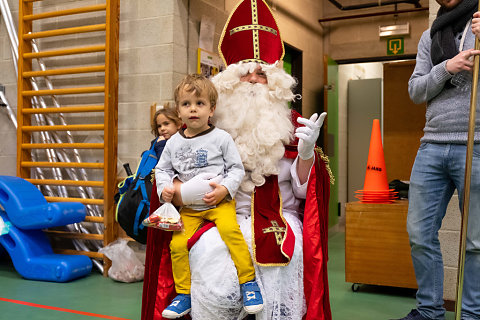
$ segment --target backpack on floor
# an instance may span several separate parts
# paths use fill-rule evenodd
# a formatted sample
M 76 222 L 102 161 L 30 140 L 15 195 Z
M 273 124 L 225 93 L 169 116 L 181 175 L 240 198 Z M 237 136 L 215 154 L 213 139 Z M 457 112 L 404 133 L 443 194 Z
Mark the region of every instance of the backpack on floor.
M 137 168 L 136 172 L 126 178 L 118 185 L 119 191 L 114 198 L 118 199 L 116 210 L 116 220 L 120 225 L 127 235 L 131 237 L 140 243 L 146 244 L 147 240 L 147 228 L 142 225 L 142 221 L 146 218 L 149 213 L 151 192 L 152 192 L 152 183 L 154 179 L 154 169 L 158 161 L 156 153 L 154 149 L 155 144 L 153 143 L 151 148 L 143 152 L 140 163 Z

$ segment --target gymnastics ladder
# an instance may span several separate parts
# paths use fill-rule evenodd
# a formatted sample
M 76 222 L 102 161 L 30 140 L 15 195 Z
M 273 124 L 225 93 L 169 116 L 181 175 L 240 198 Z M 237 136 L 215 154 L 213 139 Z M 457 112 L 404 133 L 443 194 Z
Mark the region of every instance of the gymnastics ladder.
M 105 247 L 117 238 L 117 228 L 114 218 L 114 193 L 116 184 L 118 99 L 118 70 L 119 0 L 108 0 L 103 4 L 48 11 L 48 4 L 44 7 L 40 0 L 20 0 L 19 13 L 18 55 L 17 118 L 17 175 L 38 186 L 65 188 L 102 188 L 103 197 L 94 198 L 88 197 L 48 196 L 44 198 L 51 202 L 79 202 L 89 206 L 103 207 L 103 216 L 87 216 L 85 222 L 104 225 L 103 233 L 84 233 L 67 231 L 49 230 L 48 234 L 55 237 L 73 239 L 102 240 Z M 44 178 L 32 179 L 32 170 L 37 168 L 95 170 L 103 170 L 103 175 L 97 174 L 102 178 L 91 181 L 75 179 Z M 32 63 L 34 59 L 63 58 L 67 56 L 78 57 L 72 61 L 83 61 L 82 55 L 100 54 L 104 53 L 104 64 L 51 69 L 37 68 Z M 64 157 L 57 161 L 41 161 L 31 156 L 39 150 L 88 151 L 103 151 L 103 157 L 89 162 L 80 162 L 70 161 Z M 64 87 L 58 89 L 48 86 L 44 89 L 37 86 L 33 80 L 39 77 L 74 76 L 80 74 L 94 74 L 90 77 L 98 80 L 100 72 L 104 78 L 102 85 L 86 86 L 80 81 L 72 81 Z M 88 143 L 76 142 L 72 138 L 65 142 L 50 140 L 43 143 L 34 143 L 35 138 L 46 133 L 54 133 L 61 136 L 73 132 L 94 132 L 103 137 L 103 142 Z M 98 123 L 55 124 L 54 122 L 32 121 L 38 115 L 45 117 L 56 114 L 77 114 L 79 121 L 92 118 Z M 86 101 L 92 95 L 103 94 L 103 105 L 78 105 L 74 103 L 67 106 L 60 106 L 57 102 L 57 96 L 69 97 L 71 101 Z M 105 276 L 111 263 L 102 253 L 67 249 L 58 249 L 54 252 L 70 254 L 83 254 L 95 259 L 103 259 L 103 271 Z M 86 33 L 104 34 L 104 43 L 89 45 L 77 45 L 78 41 L 72 41 L 72 37 L 77 37 Z M 57 47 L 42 51 L 35 51 L 37 39 L 52 41 Z M 86 23 L 78 15 L 97 14 Z M 38 102 L 44 98 L 54 102 L 54 106 Z M 91 23 L 104 18 L 105 23 Z M 48 28 L 52 26 L 69 26 L 65 28 Z M 84 24 L 80 26 L 70 26 L 79 22 Z M 89 114 L 103 114 L 103 118 Z M 83 1 L 74 1 L 75 6 Z M 89 38 L 84 43 L 90 43 Z M 63 47 L 64 42 L 68 47 Z

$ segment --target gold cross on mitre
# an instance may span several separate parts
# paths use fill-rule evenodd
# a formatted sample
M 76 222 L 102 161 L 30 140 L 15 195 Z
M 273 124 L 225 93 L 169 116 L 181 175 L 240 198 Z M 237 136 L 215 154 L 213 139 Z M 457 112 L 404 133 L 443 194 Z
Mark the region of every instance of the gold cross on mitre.
M 277 221 L 275 220 L 270 221 L 273 227 L 270 227 L 262 229 L 262 230 L 264 234 L 273 232 L 275 235 L 277 245 L 281 245 L 283 239 L 283 235 L 286 231 L 286 228 L 284 227 L 280 227 Z

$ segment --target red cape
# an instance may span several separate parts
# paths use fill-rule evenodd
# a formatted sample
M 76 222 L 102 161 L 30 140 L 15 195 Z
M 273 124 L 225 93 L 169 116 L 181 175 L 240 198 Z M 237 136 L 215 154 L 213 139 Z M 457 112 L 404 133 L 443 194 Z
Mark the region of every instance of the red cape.
M 328 160 L 318 148 L 315 153 L 314 165 L 310 173 L 305 204 L 303 226 L 304 281 L 304 290 L 307 306 L 307 312 L 302 320 L 332 320 L 330 305 L 327 268 L 328 254 L 328 221 L 330 189 L 330 176 L 331 172 L 326 164 Z M 286 147 L 285 156 L 288 158 L 295 158 L 297 155 L 298 137 L 295 141 Z M 303 126 L 296 121 L 301 115 L 292 109 L 292 122 L 296 128 Z
M 330 178 L 324 162 L 318 153 L 315 154 L 315 163 L 309 178 L 304 214 L 303 229 L 304 280 L 304 290 L 307 306 L 307 314 L 302 318 L 305 320 L 331 320 L 332 318 L 330 307 L 327 270 L 328 252 L 328 213 L 330 190 Z
M 328 249 L 328 210 L 330 190 L 330 176 L 325 163 L 320 154 L 316 152 L 314 165 L 310 174 L 305 205 L 303 228 L 304 280 L 304 290 L 307 306 L 307 312 L 303 320 L 332 320 L 330 307 L 327 271 Z M 163 309 L 167 307 L 176 294 L 173 280 L 169 250 L 169 245 L 172 233 L 157 229 L 149 228 L 147 242 L 144 283 L 142 301 L 141 320 L 153 320 L 166 319 L 161 316 Z M 155 184 L 153 184 L 150 212 L 155 211 L 159 205 Z M 296 145 L 286 147 L 285 157 L 290 158 L 296 158 Z M 292 121 L 297 127 L 296 120 L 297 114 L 292 114 Z M 194 245 L 190 241 L 189 246 Z

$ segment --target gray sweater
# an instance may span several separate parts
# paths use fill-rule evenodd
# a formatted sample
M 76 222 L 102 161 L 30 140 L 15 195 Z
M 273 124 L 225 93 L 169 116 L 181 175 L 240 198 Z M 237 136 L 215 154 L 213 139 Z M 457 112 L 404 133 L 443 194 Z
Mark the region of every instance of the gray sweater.
M 432 64 L 430 53 L 431 45 L 430 30 L 426 30 L 423 34 L 418 45 L 418 50 L 415 69 L 408 83 L 408 89 L 410 97 L 414 103 L 420 103 L 427 102 L 426 117 L 426 121 L 424 129 L 424 135 L 421 139 L 421 142 L 445 143 L 466 143 L 468 134 L 468 130 L 472 74 L 466 71 L 462 71 L 454 76 L 446 70 L 446 60 L 434 66 Z M 463 50 L 469 49 L 474 47 L 475 38 L 470 27 L 466 34 Z M 477 98 L 477 110 L 475 136 L 475 143 L 480 142 L 480 117 Z M 456 86 L 444 86 L 453 78 L 463 84 Z M 458 49 L 462 34 L 459 34 L 455 37 Z
M 232 137 L 226 131 L 213 127 L 193 137 L 185 137 L 182 131 L 177 132 L 168 140 L 160 158 L 155 168 L 155 175 L 158 195 L 160 196 L 164 187 L 169 185 L 175 176 L 181 181 L 185 182 L 202 173 L 209 173 L 215 176 L 221 175 L 224 179 L 219 183 L 226 187 L 231 198 L 233 199 L 245 174 L 242 162 Z M 205 205 L 193 205 L 189 207 L 195 210 L 205 210 L 214 207 Z

